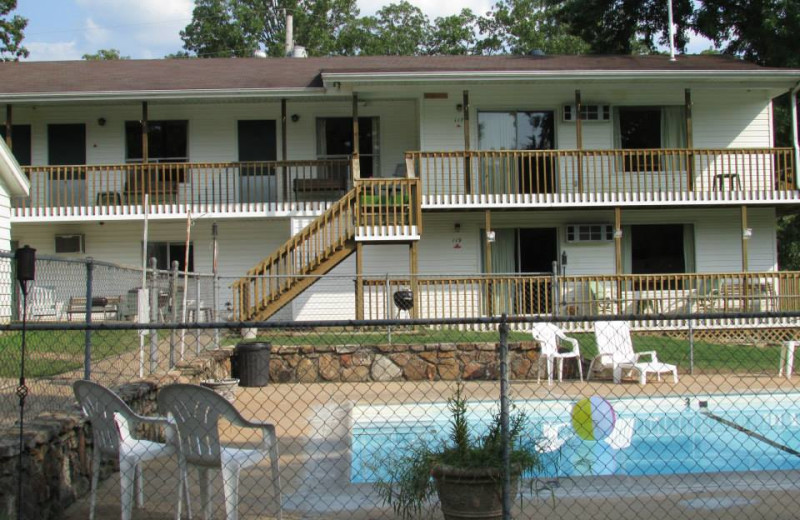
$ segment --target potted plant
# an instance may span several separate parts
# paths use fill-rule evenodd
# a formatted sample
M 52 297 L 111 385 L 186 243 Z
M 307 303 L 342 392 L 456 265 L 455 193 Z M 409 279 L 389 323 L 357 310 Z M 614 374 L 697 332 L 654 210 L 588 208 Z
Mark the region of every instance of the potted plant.
M 408 451 L 394 455 L 382 465 L 388 472 L 388 478 L 376 483 L 379 496 L 405 519 L 420 515 L 436 494 L 446 520 L 473 519 L 502 519 L 502 485 L 503 479 L 501 414 L 494 414 L 485 436 L 471 436 L 467 422 L 467 403 L 459 384 L 453 397 L 448 400 L 447 406 L 450 417 L 449 432 L 446 440 L 435 446 L 422 442 L 410 446 Z M 543 467 L 541 455 L 534 440 L 523 442 L 522 434 L 530 429 L 525 413 L 513 413 L 509 419 L 509 428 L 512 496 L 518 492 L 521 474 L 540 471 Z

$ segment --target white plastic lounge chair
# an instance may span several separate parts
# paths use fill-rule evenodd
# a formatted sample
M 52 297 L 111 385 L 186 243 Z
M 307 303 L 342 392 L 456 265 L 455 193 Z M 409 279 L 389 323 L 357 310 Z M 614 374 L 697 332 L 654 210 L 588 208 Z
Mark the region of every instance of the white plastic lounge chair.
M 118 459 L 120 469 L 121 515 L 122 520 L 131 520 L 132 506 L 135 481 L 137 487 L 136 502 L 138 507 L 142 507 L 144 502 L 141 467 L 141 462 L 175 454 L 175 445 L 169 442 L 173 437 L 174 429 L 165 418 L 144 417 L 137 414 L 116 394 L 102 385 L 84 380 L 78 380 L 72 385 L 75 395 L 81 407 L 91 423 L 93 440 L 91 495 L 90 502 L 90 520 L 94 520 L 95 514 L 97 489 L 102 458 Z M 164 443 L 132 438 L 131 427 L 137 424 L 148 424 L 166 427 L 168 442 Z M 179 481 L 179 490 L 178 515 L 180 515 L 180 495 L 183 481 L 182 477 Z
M 187 475 L 187 465 L 197 466 L 199 472 L 201 500 L 205 519 L 211 518 L 211 482 L 208 476 L 209 469 L 220 469 L 222 475 L 227 520 L 238 519 L 238 487 L 240 469 L 257 465 L 269 455 L 275 498 L 278 503 L 277 519 L 281 520 L 281 497 L 278 458 L 277 440 L 274 424 L 249 421 L 243 418 L 233 405 L 213 390 L 196 385 L 176 384 L 164 387 L 158 394 L 158 404 L 160 412 L 168 414 L 177 426 L 179 458 L 182 474 Z M 258 429 L 262 433 L 258 448 L 237 448 L 220 445 L 218 425 L 220 417 L 235 427 Z
M 569 437 L 561 437 L 560 434 L 562 431 L 573 432 L 571 423 L 544 423 L 542 426 L 542 437 L 536 440 L 536 451 L 540 453 L 549 453 L 559 450 L 567 441 Z
M 600 321 L 594 323 L 594 331 L 598 354 L 591 362 L 587 379 L 591 378 L 594 369 L 600 367 L 610 367 L 612 370 L 614 383 L 620 383 L 623 370 L 633 370 L 639 373 L 640 384 L 645 385 L 648 373 L 655 373 L 659 381 L 661 373 L 672 373 L 674 382 L 678 382 L 676 365 L 658 362 L 656 351 L 634 352 L 628 323 L 623 321 L 614 321 L 604 322 Z M 639 361 L 646 356 L 650 356 L 650 362 Z
M 583 374 L 579 347 L 578 343 L 575 339 L 567 337 L 561 329 L 552 323 L 535 323 L 531 331 L 534 340 L 540 344 L 541 350 L 537 368 L 537 382 L 541 381 L 541 371 L 543 362 L 547 364 L 548 385 L 552 384 L 553 376 L 554 361 L 558 359 L 558 379 L 560 383 L 563 379 L 563 367 L 564 359 L 571 358 L 575 358 L 577 362 L 580 380 L 583 381 Z M 571 351 L 565 352 L 559 352 L 559 341 L 565 342 L 572 345 Z
M 610 434 L 605 440 L 609 446 L 617 450 L 628 448 L 631 445 L 634 432 L 635 417 L 628 417 L 622 418 L 618 417 L 614 428 Z

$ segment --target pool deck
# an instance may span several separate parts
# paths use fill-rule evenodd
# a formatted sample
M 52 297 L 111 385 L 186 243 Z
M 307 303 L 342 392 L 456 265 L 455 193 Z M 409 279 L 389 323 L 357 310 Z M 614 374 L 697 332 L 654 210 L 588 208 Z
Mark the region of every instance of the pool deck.
M 391 510 L 382 505 L 371 484 L 350 484 L 350 412 L 355 405 L 398 404 L 441 402 L 451 395 L 456 384 L 444 381 L 313 384 L 278 384 L 260 388 L 238 388 L 236 404 L 246 418 L 275 422 L 280 442 L 284 518 L 323 518 L 355 520 L 396 517 Z M 593 512 L 592 518 L 629 519 L 656 518 L 796 518 L 800 503 L 800 472 L 771 472 L 634 477 L 618 476 L 563 478 L 555 491 L 555 508 L 546 492 L 538 497 L 525 490 L 520 509 L 520 500 L 515 500 L 515 517 L 546 516 L 550 518 L 573 518 L 588 510 Z M 575 399 L 596 394 L 610 399 L 652 396 L 690 397 L 710 394 L 783 393 L 799 391 L 800 375 L 790 380 L 767 374 L 681 375 L 677 385 L 670 379 L 641 386 L 632 381 L 615 384 L 607 380 L 586 382 L 568 381 L 547 386 L 546 381 L 512 381 L 510 389 L 512 399 Z M 145 465 L 146 507 L 133 515 L 135 519 L 174 518 L 177 474 L 174 461 L 155 461 Z M 270 485 L 268 464 L 242 472 L 240 491 L 240 518 L 275 518 L 276 506 Z M 119 510 L 117 473 L 102 482 L 98 497 L 98 518 L 118 517 Z M 499 382 L 466 382 L 465 393 L 470 400 L 496 400 L 499 393 Z M 66 510 L 66 519 L 88 518 L 88 496 Z M 247 443 L 250 439 L 245 432 L 226 427 L 223 435 L 232 443 Z M 223 518 L 221 490 L 216 482 L 215 517 Z M 196 475 L 190 474 L 194 511 L 199 509 Z

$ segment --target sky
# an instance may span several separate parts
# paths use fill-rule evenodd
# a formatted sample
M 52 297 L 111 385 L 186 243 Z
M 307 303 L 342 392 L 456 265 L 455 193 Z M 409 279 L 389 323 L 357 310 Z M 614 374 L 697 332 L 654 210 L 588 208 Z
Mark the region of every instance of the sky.
M 29 60 L 75 60 L 87 53 L 93 53 L 100 49 L 114 48 L 120 50 L 121 54 L 136 59 L 162 58 L 166 55 L 183 49 L 179 33 L 191 20 L 194 0 L 18 0 L 16 13 L 29 19 L 23 43 L 30 52 Z M 486 13 L 494 2 L 490 0 L 461 0 L 457 2 L 444 2 L 440 0 L 409 0 L 416 5 L 431 19 L 456 13 L 463 8 L 470 8 L 477 13 Z M 359 0 L 358 5 L 362 15 L 372 14 L 391 0 Z M 689 52 L 699 52 L 710 47 L 710 42 L 695 37 L 687 48 Z

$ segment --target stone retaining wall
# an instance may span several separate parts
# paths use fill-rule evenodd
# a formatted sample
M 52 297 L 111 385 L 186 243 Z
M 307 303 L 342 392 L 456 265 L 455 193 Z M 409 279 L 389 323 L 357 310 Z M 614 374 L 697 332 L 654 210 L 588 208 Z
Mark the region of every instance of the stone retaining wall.
M 89 427 L 76 405 L 70 409 L 41 414 L 25 424 L 22 470 L 23 474 L 23 518 L 45 520 L 60 518 L 67 506 L 89 493 L 91 477 L 92 435 Z M 206 354 L 202 357 L 180 366 L 163 378 L 124 384 L 114 389 L 137 413 L 152 416 L 156 410 L 155 393 L 160 386 L 176 382 L 198 382 L 204 379 L 229 377 L 231 350 L 221 350 Z M 10 428 L 0 432 L 0 520 L 17 518 L 17 477 L 19 470 L 19 428 Z M 103 466 L 101 478 L 107 477 L 114 468 L 114 464 L 109 463 Z
M 499 364 L 496 344 L 476 343 L 445 343 L 424 345 L 412 344 L 390 345 L 326 346 L 277 346 L 272 349 L 270 364 L 270 381 L 279 383 L 290 382 L 345 382 L 494 379 L 499 378 Z M 536 377 L 539 348 L 537 343 L 531 341 L 509 343 L 509 366 L 511 379 L 527 379 Z M 573 363 L 565 363 L 565 377 L 569 377 L 575 368 Z

